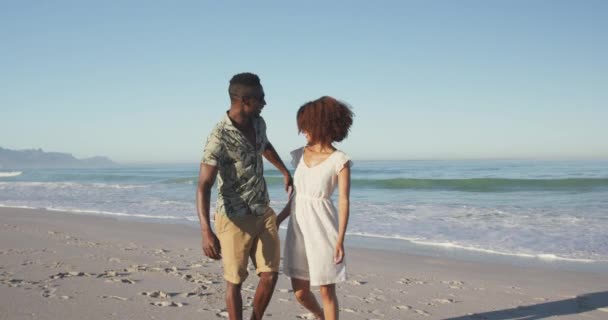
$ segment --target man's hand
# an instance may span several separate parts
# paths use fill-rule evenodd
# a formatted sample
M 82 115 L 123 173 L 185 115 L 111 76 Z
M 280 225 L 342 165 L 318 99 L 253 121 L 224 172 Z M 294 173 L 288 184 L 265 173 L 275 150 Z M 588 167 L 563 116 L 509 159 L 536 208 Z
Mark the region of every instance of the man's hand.
M 221 259 L 221 247 L 218 238 L 213 232 L 209 231 L 207 232 L 203 232 L 202 247 L 205 255 L 210 258 L 216 260 Z

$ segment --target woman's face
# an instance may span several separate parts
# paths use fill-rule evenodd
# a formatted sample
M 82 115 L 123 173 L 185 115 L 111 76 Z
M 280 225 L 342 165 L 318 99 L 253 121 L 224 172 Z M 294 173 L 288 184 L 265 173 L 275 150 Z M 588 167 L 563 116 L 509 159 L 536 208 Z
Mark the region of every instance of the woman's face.
M 311 141 L 309 133 L 307 131 L 303 131 L 303 135 L 304 135 L 307 141 L 308 144 L 309 142 L 309 144 L 313 142 Z

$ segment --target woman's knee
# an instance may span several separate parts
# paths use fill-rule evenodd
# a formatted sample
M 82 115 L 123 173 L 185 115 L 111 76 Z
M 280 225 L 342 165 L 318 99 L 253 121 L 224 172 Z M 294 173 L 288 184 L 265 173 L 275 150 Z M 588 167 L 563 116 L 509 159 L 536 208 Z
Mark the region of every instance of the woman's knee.
M 309 288 L 299 288 L 301 289 L 294 290 L 294 295 L 296 299 L 300 302 L 305 301 L 311 294 L 311 292 Z
M 320 286 L 320 293 L 321 297 L 325 300 L 331 300 L 335 299 L 336 295 L 335 285 L 333 284 L 329 285 L 326 285 Z

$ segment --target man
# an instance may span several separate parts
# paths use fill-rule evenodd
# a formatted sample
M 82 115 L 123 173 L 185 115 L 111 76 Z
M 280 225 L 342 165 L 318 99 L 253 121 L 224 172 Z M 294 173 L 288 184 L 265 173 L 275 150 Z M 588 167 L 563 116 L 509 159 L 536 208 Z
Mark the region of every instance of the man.
M 280 247 L 275 213 L 269 206 L 269 197 L 263 174 L 263 156 L 275 166 L 283 174 L 286 192 L 292 189 L 292 177 L 266 136 L 266 125 L 260 114 L 265 104 L 263 88 L 257 75 L 250 73 L 236 74 L 230 81 L 229 90 L 231 105 L 224 118 L 215 127 L 208 138 L 201 163 L 197 193 L 197 211 L 200 221 L 202 236 L 202 245 L 205 255 L 213 259 L 222 259 L 226 286 L 226 304 L 230 319 L 242 319 L 242 306 L 241 285 L 248 275 L 247 266 L 250 256 L 260 278 L 254 298 L 251 319 L 262 319 L 265 310 L 272 296 L 278 275 L 280 256 Z M 210 191 L 218 174 L 218 194 L 215 218 L 215 235 L 210 226 Z

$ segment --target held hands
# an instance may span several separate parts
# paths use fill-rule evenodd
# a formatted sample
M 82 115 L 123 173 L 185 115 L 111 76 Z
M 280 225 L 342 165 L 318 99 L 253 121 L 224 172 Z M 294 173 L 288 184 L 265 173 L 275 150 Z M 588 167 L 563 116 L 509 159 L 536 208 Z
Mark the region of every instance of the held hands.
M 216 260 L 221 259 L 221 247 L 218 239 L 216 235 L 210 231 L 206 231 L 208 232 L 203 232 L 202 247 L 205 255 L 210 258 Z
M 293 191 L 293 180 L 292 176 L 288 173 L 284 175 L 284 180 L 285 190 L 288 194 L 288 197 L 290 197 Z
M 344 246 L 343 243 L 337 243 L 335 248 L 334 255 L 334 262 L 335 264 L 339 264 L 343 262 L 345 254 L 344 250 Z
M 277 227 L 279 227 L 282 222 L 291 214 L 291 203 L 293 199 L 292 197 L 293 195 L 293 187 L 288 193 L 288 201 L 286 205 L 277 217 Z

